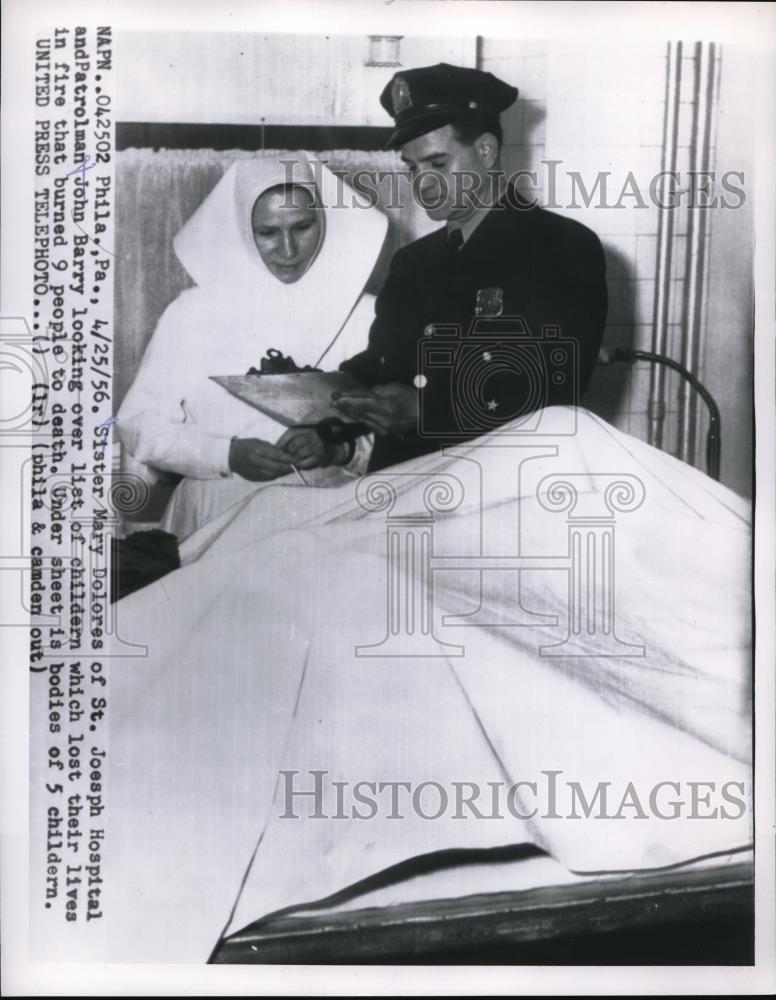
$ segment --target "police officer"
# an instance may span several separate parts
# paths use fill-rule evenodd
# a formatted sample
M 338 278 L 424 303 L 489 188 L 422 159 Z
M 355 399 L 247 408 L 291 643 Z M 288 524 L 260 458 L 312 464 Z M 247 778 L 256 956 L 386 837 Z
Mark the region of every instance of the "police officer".
M 397 73 L 383 91 L 380 102 L 397 124 L 388 146 L 399 150 L 412 178 L 412 190 L 432 219 L 445 221 L 446 226 L 401 248 L 393 257 L 389 275 L 377 299 L 376 314 L 366 350 L 341 365 L 368 389 L 340 395 L 335 401 L 343 415 L 366 425 L 376 434 L 370 469 L 377 469 L 478 436 L 505 422 L 547 405 L 580 403 L 599 351 L 607 309 L 604 256 L 598 238 L 584 226 L 524 201 L 504 176 L 500 163 L 501 130 L 499 114 L 516 101 L 518 90 L 484 71 L 441 64 Z

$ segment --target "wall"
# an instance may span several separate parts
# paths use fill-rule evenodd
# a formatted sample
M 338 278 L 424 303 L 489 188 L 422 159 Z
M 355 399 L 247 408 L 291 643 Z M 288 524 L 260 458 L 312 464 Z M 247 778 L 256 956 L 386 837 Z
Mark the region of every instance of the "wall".
M 140 32 L 122 34 L 117 41 L 117 119 L 122 121 L 239 124 L 258 124 L 263 120 L 275 124 L 387 126 L 391 123 L 379 103 L 379 94 L 395 70 L 389 67 L 364 66 L 370 49 L 366 35 L 273 35 Z M 402 61 L 406 66 L 423 65 L 442 61 L 471 66 L 475 65 L 476 45 L 475 38 L 405 38 L 401 44 Z
M 538 184 L 528 181 L 522 187 L 535 191 L 538 202 L 590 226 L 601 238 L 607 257 L 610 304 L 604 346 L 652 350 L 658 238 L 658 210 L 649 195 L 650 179 L 661 169 L 667 69 L 666 44 L 612 48 L 483 38 L 481 66 L 520 88 L 518 103 L 504 116 L 506 169 L 536 171 Z M 751 274 L 753 254 L 751 202 L 738 211 L 710 210 L 705 238 L 706 268 L 699 357 L 695 371 L 715 396 L 722 412 L 722 481 L 745 496 L 751 493 Z M 718 98 L 713 107 L 711 166 L 718 172 L 751 169 L 752 139 L 746 68 L 741 55 L 731 50 L 717 57 Z M 598 368 L 585 403 L 623 430 L 647 440 L 650 373 L 648 364 L 632 368 Z M 686 335 L 688 210 L 674 211 L 667 354 L 680 362 Z M 695 68 L 693 44 L 684 43 L 679 94 L 677 168 L 686 186 L 697 123 L 693 121 Z M 666 379 L 665 449 L 679 454 L 680 378 L 670 373 Z M 588 208 L 568 174 L 577 172 L 590 192 L 599 173 L 608 172 L 606 198 L 594 197 Z M 701 407 L 695 463 L 704 468 L 705 409 Z M 620 199 L 630 171 L 638 185 Z M 731 370 L 731 342 L 735 343 L 737 363 Z M 560 161 L 553 169 L 544 165 L 548 161 Z
M 718 401 L 722 416 L 722 480 L 742 495 L 751 495 L 753 468 L 752 420 L 754 363 L 752 337 L 754 298 L 752 266 L 754 251 L 753 162 L 754 134 L 749 56 L 742 50 L 722 48 L 719 113 L 716 141 L 716 165 L 718 171 L 736 170 L 744 172 L 749 195 L 739 211 L 712 213 L 709 240 L 708 295 L 706 306 L 707 335 L 700 376 Z

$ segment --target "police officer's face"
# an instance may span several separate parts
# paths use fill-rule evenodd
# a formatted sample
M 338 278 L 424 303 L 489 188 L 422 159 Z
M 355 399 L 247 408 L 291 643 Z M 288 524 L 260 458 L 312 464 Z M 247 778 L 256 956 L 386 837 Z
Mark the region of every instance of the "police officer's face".
M 433 220 L 462 219 L 468 217 L 479 205 L 490 204 L 491 183 L 488 173 L 498 159 L 498 147 L 494 137 L 486 133 L 473 143 L 463 144 L 457 137 L 454 126 L 447 125 L 410 141 L 402 147 L 401 156 L 410 171 L 413 195 Z
M 260 255 L 268 270 L 283 283 L 293 283 L 302 277 L 316 253 L 321 239 L 321 220 L 311 192 L 304 188 L 296 187 L 291 190 L 270 190 L 258 198 L 251 213 L 254 239 Z

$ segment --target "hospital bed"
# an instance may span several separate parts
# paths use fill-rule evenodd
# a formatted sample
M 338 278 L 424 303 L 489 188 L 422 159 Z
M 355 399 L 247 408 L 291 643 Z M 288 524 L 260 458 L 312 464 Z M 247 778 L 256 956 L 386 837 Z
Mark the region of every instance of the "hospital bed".
M 538 886 L 517 891 L 501 891 L 449 896 L 443 894 L 454 873 L 439 877 L 440 897 L 393 904 L 367 894 L 349 905 L 298 911 L 259 921 L 221 940 L 210 958 L 214 964 L 290 963 L 503 964 L 749 964 L 753 962 L 754 923 L 753 852 L 743 851 L 721 858 L 655 871 Z M 713 479 L 719 479 L 721 429 L 719 408 L 710 393 L 690 372 L 671 359 L 649 352 L 617 349 L 601 352 L 601 366 L 645 362 L 674 370 L 707 406 L 706 470 Z
M 439 877 L 426 898 L 405 901 L 400 892 L 381 896 L 367 893 L 342 905 L 303 910 L 260 920 L 224 937 L 212 951 L 212 964 L 291 963 L 345 963 L 642 964 L 747 964 L 753 962 L 753 857 L 749 851 L 695 865 L 690 864 L 665 870 L 537 885 L 506 891 L 477 891 L 460 895 L 454 869 Z M 601 352 L 601 367 L 644 362 L 673 369 L 696 392 L 707 406 L 706 471 L 713 479 L 719 479 L 721 429 L 719 409 L 710 393 L 692 374 L 670 358 L 646 352 L 614 349 Z M 514 885 L 514 879 L 505 879 L 502 885 Z

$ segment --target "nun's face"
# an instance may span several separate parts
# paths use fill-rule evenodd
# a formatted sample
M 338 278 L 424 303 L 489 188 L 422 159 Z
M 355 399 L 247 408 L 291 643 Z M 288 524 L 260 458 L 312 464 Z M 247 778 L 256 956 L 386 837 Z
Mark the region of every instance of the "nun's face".
M 254 239 L 262 260 L 271 273 L 283 283 L 295 283 L 306 272 L 318 249 L 322 233 L 320 212 L 316 208 L 312 192 L 305 188 L 297 186 L 291 188 L 277 188 L 268 190 L 257 199 L 252 212 L 252 223 Z

